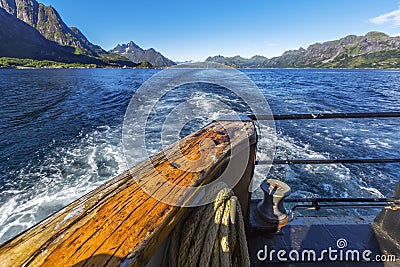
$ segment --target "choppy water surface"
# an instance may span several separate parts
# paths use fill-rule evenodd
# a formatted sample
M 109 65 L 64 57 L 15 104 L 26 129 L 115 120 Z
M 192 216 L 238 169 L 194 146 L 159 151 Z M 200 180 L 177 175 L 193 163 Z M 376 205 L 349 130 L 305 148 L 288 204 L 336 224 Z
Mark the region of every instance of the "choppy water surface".
M 136 89 L 158 70 L 132 70 L 95 69 L 91 70 L 0 70 L 0 244 L 103 183 L 126 168 L 122 152 L 121 129 L 125 110 Z M 242 71 L 258 85 L 267 99 L 274 113 L 370 112 L 377 111 L 400 111 L 400 71 L 362 70 L 271 70 L 253 69 Z M 375 119 L 317 120 L 275 122 L 278 135 L 276 158 L 283 159 L 377 158 L 382 157 L 398 157 L 400 149 L 399 119 Z M 292 187 L 294 197 L 390 197 L 399 179 L 400 165 L 395 164 L 328 165 L 308 165 L 274 166 L 267 175 L 262 167 L 256 167 L 256 180 L 260 181 L 267 177 L 282 179 Z M 206 99 L 214 98 L 226 102 L 231 100 L 218 88 L 204 83 L 201 88 L 185 88 L 185 92 L 190 92 L 192 100 L 218 114 L 219 106 Z M 199 127 L 199 123 L 187 124 L 182 135 Z M 229 105 L 241 110 L 244 105 L 233 100 Z M 174 96 L 166 96 L 165 105 L 173 105 Z M 159 107 L 165 102 L 161 101 L 157 109 L 168 111 L 170 107 Z M 264 158 L 262 152 L 257 157 Z M 178 102 L 183 100 L 175 96 Z M 152 131 L 157 132 L 157 126 Z

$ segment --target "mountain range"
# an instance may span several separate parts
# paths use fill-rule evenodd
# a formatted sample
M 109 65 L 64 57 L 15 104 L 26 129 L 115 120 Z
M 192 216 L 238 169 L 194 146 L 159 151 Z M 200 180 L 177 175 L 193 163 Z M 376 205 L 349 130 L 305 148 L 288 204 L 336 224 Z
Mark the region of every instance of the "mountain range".
M 99 63 L 96 59 L 73 54 L 75 49 L 71 47 L 61 46 L 54 42 L 48 40 L 41 35 L 38 31 L 34 30 L 27 24 L 11 15 L 4 10 L 0 8 L 0 21 L 1 25 L 0 30 L 0 56 L 6 57 L 32 58 L 41 60 L 46 59 L 56 60 L 68 62 L 72 61 L 92 63 Z
M 93 64 L 104 66 L 127 66 L 134 67 L 139 65 L 143 61 L 149 62 L 154 66 L 167 66 L 175 64 L 153 49 L 144 50 L 135 45 L 135 53 L 129 53 L 129 56 L 135 60 L 130 60 L 122 54 L 105 51 L 103 48 L 90 42 L 78 28 L 74 27 L 68 27 L 61 18 L 57 11 L 51 6 L 47 6 L 34 0 L 0 0 L 0 57 L 25 58 L 39 60 L 52 60 L 60 62 L 74 63 Z
M 59 62 L 90 64 L 96 66 L 108 66 L 119 67 L 123 66 L 136 67 L 167 67 L 177 64 L 152 48 L 144 50 L 132 41 L 126 44 L 119 44 L 112 50 L 106 51 L 101 47 L 90 42 L 77 27 L 68 27 L 61 18 L 58 12 L 51 6 L 47 6 L 34 0 L 0 0 L 0 58 L 10 58 L 40 60 L 47 60 Z M 248 58 L 244 58 L 240 56 L 230 57 L 219 56 L 208 57 L 206 61 L 220 63 L 235 67 L 262 68 L 400 68 L 400 37 L 392 37 L 382 32 L 370 32 L 363 36 L 349 35 L 338 40 L 312 44 L 306 49 L 302 48 L 286 51 L 281 56 L 270 58 L 258 55 Z
M 137 45 L 132 41 L 127 44 L 119 44 L 113 49 L 108 52 L 118 54 L 124 56 L 130 60 L 135 63 L 139 63 L 147 61 L 154 66 L 165 67 L 169 66 L 176 65 L 176 63 L 163 56 L 163 55 L 152 48 L 144 50 Z
M 297 50 L 290 50 L 285 52 L 280 56 L 268 59 L 262 56 L 254 56 L 248 59 L 239 56 L 231 57 L 216 56 L 207 58 L 206 61 L 211 62 L 215 62 L 236 67 L 265 68 L 400 68 L 400 37 L 391 37 L 385 33 L 373 31 L 368 33 L 364 36 L 349 35 L 338 40 L 331 41 L 310 45 L 307 49 L 301 48 Z

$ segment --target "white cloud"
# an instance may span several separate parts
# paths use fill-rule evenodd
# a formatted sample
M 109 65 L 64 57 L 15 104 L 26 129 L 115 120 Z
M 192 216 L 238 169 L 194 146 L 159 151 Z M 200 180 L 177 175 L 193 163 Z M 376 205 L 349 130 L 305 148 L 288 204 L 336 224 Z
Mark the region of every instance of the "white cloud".
M 396 26 L 400 26 L 400 9 L 396 9 L 398 10 L 395 10 L 386 14 L 382 14 L 382 15 L 376 17 L 369 20 L 372 23 L 377 24 L 379 25 L 387 23 L 392 23 Z

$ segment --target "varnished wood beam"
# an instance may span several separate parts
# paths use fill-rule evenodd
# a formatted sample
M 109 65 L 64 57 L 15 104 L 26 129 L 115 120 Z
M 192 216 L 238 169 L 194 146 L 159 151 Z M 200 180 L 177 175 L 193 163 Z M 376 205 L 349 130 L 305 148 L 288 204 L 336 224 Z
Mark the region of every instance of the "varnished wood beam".
M 167 149 L 118 176 L 59 211 L 0 247 L 0 266 L 118 266 L 123 262 L 128 266 L 140 266 L 146 263 L 160 244 L 168 235 L 183 214 L 186 209 L 166 204 L 152 197 L 142 190 L 137 181 L 154 187 L 160 195 L 166 197 L 172 194 L 178 194 L 182 192 L 171 190 L 162 183 L 158 184 L 151 178 L 159 173 L 168 181 L 180 186 L 193 186 L 205 184 L 216 178 L 231 158 L 243 156 L 244 155 L 232 155 L 232 148 L 250 144 L 252 148 L 250 153 L 255 154 L 256 134 L 252 121 L 240 122 L 224 122 L 224 128 L 219 122 L 215 122 L 190 135 Z M 254 164 L 254 154 L 248 162 L 252 165 L 245 172 L 246 180 L 244 184 L 248 185 Z M 190 164 L 203 164 L 208 167 L 198 172 L 187 171 L 194 168 Z M 243 196 L 247 196 L 243 190 L 239 190 Z M 214 142 L 201 142 L 208 139 Z M 208 154 L 208 149 L 213 152 Z

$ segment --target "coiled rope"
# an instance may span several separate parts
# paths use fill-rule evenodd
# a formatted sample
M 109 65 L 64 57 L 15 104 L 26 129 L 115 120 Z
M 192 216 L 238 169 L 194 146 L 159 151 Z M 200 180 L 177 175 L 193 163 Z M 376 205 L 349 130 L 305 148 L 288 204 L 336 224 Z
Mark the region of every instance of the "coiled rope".
M 240 205 L 237 199 L 229 189 L 224 188 L 218 192 L 217 196 L 214 202 L 207 205 L 191 209 L 183 220 L 181 220 L 175 228 L 171 236 L 169 251 L 169 267 L 216 266 L 250 266 L 250 263 L 243 219 Z

